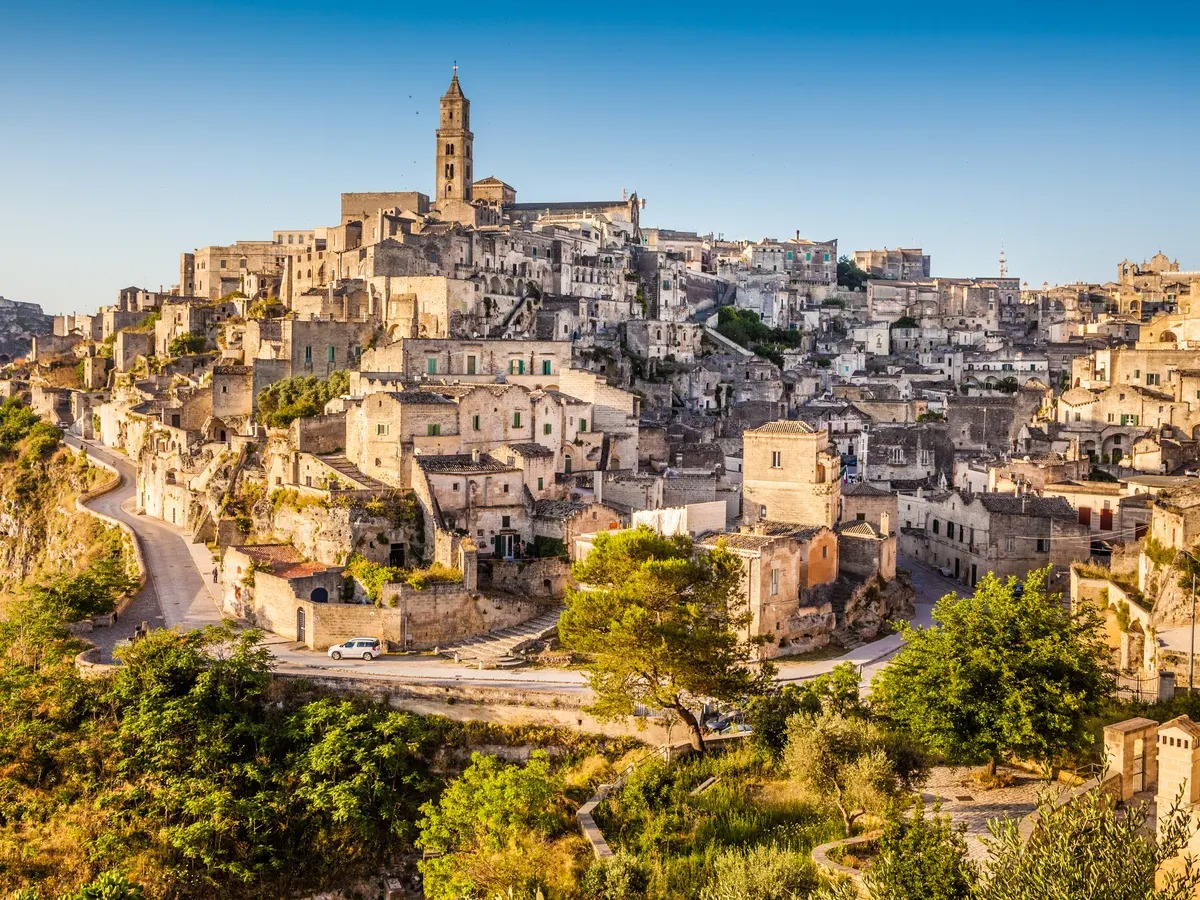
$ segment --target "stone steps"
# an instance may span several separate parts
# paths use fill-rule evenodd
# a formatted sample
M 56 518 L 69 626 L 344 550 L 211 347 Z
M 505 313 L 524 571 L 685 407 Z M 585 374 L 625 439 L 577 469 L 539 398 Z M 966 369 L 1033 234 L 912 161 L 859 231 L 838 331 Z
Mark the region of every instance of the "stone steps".
M 363 472 L 343 455 L 339 454 L 316 457 L 325 465 L 357 484 L 362 485 L 364 489 L 381 491 L 389 489 L 387 485 Z
M 524 664 L 524 660 L 513 655 L 531 643 L 544 639 L 556 630 L 562 609 L 556 609 L 540 615 L 522 624 L 481 635 L 438 650 L 441 655 L 469 664 L 483 663 L 494 667 L 509 668 Z

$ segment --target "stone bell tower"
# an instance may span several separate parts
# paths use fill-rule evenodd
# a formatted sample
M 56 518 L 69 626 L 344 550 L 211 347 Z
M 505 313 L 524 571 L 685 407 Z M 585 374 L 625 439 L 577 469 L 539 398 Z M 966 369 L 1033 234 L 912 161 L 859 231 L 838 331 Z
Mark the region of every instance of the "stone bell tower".
M 463 93 L 457 75 L 457 64 L 448 91 L 440 100 L 440 121 L 436 136 L 437 143 L 435 184 L 437 200 L 458 200 L 470 203 L 472 199 L 473 136 L 470 130 L 470 103 Z

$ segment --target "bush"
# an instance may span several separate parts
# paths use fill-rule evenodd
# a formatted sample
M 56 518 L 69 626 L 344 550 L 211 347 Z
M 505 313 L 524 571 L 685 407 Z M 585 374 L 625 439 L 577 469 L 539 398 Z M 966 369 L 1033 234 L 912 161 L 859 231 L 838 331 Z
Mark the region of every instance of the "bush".
M 168 352 L 170 356 L 175 357 L 198 354 L 206 348 L 206 339 L 201 335 L 193 335 L 189 333 L 185 333 L 173 339 L 168 346 Z
M 583 881 L 584 894 L 593 900 L 642 900 L 646 895 L 648 884 L 647 873 L 637 858 L 623 852 L 619 852 L 609 859 L 598 861 L 586 871 Z
M 743 849 L 722 850 L 714 859 L 714 876 L 712 882 L 706 886 L 700 896 L 703 900 L 797 900 L 808 895 L 818 885 L 814 863 L 806 854 L 772 844 Z
M 353 554 L 348 561 L 345 573 L 361 584 L 369 599 L 378 604 L 381 599 L 383 585 L 403 581 L 407 573 L 404 569 L 387 566 L 373 562 L 358 554 Z
M 970 897 L 979 873 L 968 857 L 961 830 L 952 827 L 948 818 L 936 814 L 927 817 L 919 798 L 910 816 L 895 814 L 890 816 L 877 843 L 878 851 L 866 878 L 872 900 L 965 900 Z

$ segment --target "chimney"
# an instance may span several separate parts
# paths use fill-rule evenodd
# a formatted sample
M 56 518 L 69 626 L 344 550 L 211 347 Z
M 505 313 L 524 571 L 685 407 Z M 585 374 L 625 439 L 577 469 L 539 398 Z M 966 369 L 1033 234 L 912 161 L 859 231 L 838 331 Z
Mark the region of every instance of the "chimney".
M 800 233 L 798 228 L 795 232 L 795 238 L 798 242 L 800 239 Z
M 880 530 L 883 537 L 888 537 L 890 533 L 890 515 L 886 512 L 882 512 L 880 516 Z
M 480 451 L 477 449 L 472 449 L 471 454 L 471 459 L 473 463 L 478 463 L 480 460 Z
M 595 474 L 594 483 L 594 499 L 596 503 L 602 503 L 603 487 L 603 471 L 597 470 Z

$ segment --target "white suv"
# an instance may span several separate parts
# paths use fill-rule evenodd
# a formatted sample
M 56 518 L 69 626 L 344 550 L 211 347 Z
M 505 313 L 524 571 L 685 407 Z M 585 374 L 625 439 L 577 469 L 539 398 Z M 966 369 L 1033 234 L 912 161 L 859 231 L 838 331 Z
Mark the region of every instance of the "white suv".
M 344 657 L 360 657 L 364 660 L 370 661 L 382 653 L 380 639 L 367 637 L 356 637 L 344 643 L 329 647 L 328 654 L 333 660 L 340 660 Z

